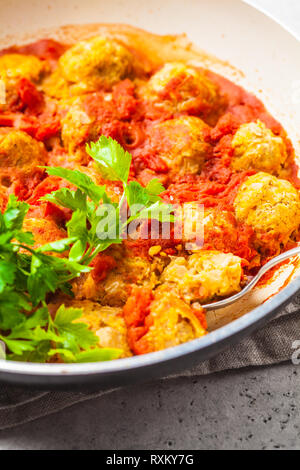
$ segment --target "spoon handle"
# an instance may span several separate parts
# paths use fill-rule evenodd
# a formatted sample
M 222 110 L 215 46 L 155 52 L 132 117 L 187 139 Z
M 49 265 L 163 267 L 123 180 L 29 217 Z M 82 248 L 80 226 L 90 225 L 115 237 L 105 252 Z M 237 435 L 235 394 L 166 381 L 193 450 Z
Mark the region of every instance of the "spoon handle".
M 288 259 L 300 254 L 300 245 L 298 247 L 283 253 L 276 257 L 271 260 L 262 267 L 258 273 L 246 287 L 242 291 L 235 295 L 221 301 L 201 306 L 207 310 L 215 310 L 223 308 L 227 306 L 231 305 L 244 296 L 253 289 L 264 274 L 277 265 Z

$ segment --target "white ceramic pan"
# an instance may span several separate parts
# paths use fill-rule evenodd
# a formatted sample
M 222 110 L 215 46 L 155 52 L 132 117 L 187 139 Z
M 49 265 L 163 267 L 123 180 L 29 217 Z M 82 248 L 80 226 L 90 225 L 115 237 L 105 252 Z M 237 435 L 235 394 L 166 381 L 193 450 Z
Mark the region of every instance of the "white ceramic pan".
M 199 47 L 222 60 L 208 59 L 209 67 L 251 90 L 260 97 L 274 116 L 280 120 L 292 138 L 296 151 L 300 156 L 300 41 L 269 17 L 240 0 L 128 0 L 40 0 L 1 0 L 0 15 L 0 48 L 49 36 L 55 37 L 55 28 L 66 24 L 107 23 L 126 23 L 158 34 L 187 34 L 189 39 Z M 290 300 L 300 287 L 300 263 L 296 260 L 278 269 L 272 280 L 256 289 L 252 294 L 235 305 L 221 311 L 209 313 L 208 322 L 215 330 L 204 338 L 167 350 L 143 356 L 96 364 L 45 365 L 0 361 L 0 380 L 18 384 L 48 388 L 52 387 L 71 388 L 95 384 L 112 385 L 159 376 L 186 367 L 190 367 L 201 361 L 218 353 L 228 345 L 259 328 Z

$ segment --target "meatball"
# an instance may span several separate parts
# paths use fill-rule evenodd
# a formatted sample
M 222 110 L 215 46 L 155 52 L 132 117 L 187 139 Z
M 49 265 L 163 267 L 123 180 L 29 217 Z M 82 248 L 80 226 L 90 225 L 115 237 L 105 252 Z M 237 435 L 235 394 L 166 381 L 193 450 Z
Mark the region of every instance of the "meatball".
M 127 342 L 127 330 L 124 319 L 122 315 L 122 309 L 99 305 L 98 303 L 87 300 L 75 301 L 77 300 L 68 300 L 50 305 L 49 306 L 50 311 L 57 309 L 61 303 L 64 303 L 66 307 L 71 308 L 83 309 L 83 315 L 76 321 L 79 323 L 85 323 L 88 325 L 89 329 L 96 333 L 99 339 L 99 347 L 104 348 L 116 348 L 122 350 L 121 357 L 128 357 L 132 355 Z
M 290 182 L 275 177 L 266 173 L 260 172 L 255 175 L 250 177 L 241 185 L 234 203 L 236 216 L 238 220 L 244 222 L 253 228 L 255 232 L 257 245 L 262 248 L 266 245 L 270 245 L 272 239 L 279 250 L 281 244 L 286 244 L 294 231 L 298 229 L 300 222 L 300 201 L 298 192 Z
M 5 94 L 5 103 L 0 103 L 0 110 L 6 111 L 10 104 L 14 102 L 18 97 L 16 89 L 16 85 L 19 79 L 25 78 L 34 82 L 38 82 L 47 70 L 46 63 L 31 55 L 13 54 L 6 54 L 0 57 L 0 81 L 4 82 Z
M 199 249 L 209 251 L 216 251 L 224 253 L 231 253 L 249 262 L 249 267 L 255 267 L 259 261 L 260 257 L 254 247 L 254 230 L 249 226 L 237 221 L 233 212 L 216 209 L 204 209 L 204 206 L 196 202 L 184 203 L 183 212 L 176 212 L 176 221 L 174 237 L 177 240 L 181 240 L 184 244 L 184 249 L 189 252 L 199 251 Z
M 32 81 L 38 81 L 41 77 L 43 73 L 48 69 L 45 63 L 36 57 L 31 55 L 13 54 L 7 54 L 0 57 L 0 76 L 5 76 L 8 78 L 26 78 Z
M 195 202 L 185 202 L 181 213 L 176 214 L 176 220 L 178 224 L 178 234 L 176 230 L 175 238 L 178 239 L 182 237 L 183 242 L 192 244 L 198 239 L 202 244 L 211 243 L 212 245 L 216 244 L 213 249 L 215 251 L 221 251 L 217 245 L 222 245 L 222 251 L 233 237 L 235 243 L 236 241 L 235 233 L 237 224 L 234 215 L 230 212 L 211 209 L 205 209 L 203 204 Z M 192 251 L 194 248 L 185 248 Z
M 202 245 L 209 240 L 213 244 L 221 244 L 223 250 L 226 240 L 228 244 L 229 233 L 233 231 L 234 218 L 229 212 L 213 210 L 214 209 L 205 209 L 203 205 L 196 202 L 186 202 L 183 207 L 182 216 L 178 218 L 179 228 L 182 228 L 182 241 L 187 244 L 186 249 L 192 251 L 194 243 L 198 240 Z M 213 247 L 214 250 L 219 251 L 219 247 Z M 180 234 L 176 234 L 176 238 Z
M 54 71 L 50 76 L 46 78 L 42 84 L 42 89 L 45 94 L 52 98 L 59 99 L 57 100 L 67 99 L 73 96 L 79 95 L 83 93 L 79 91 L 79 85 L 77 86 L 78 90 L 76 90 L 76 86 L 74 84 L 72 85 L 65 80 L 62 74 L 60 67 L 57 67 Z
M 70 155 L 75 154 L 83 164 L 87 158 L 85 150 L 83 146 L 90 136 L 90 126 L 92 122 L 92 118 L 84 111 L 82 104 L 82 99 L 78 96 L 68 107 L 67 112 L 61 121 L 62 131 L 61 135 L 64 147 Z
M 29 174 L 35 166 L 45 165 L 47 156 L 46 151 L 43 144 L 37 141 L 26 133 L 18 130 L 0 131 L 0 173 L 9 168 L 15 168 Z
M 58 67 L 52 76 L 45 85 L 45 91 L 51 95 L 57 97 L 74 96 L 100 89 L 109 89 L 119 81 L 129 76 L 132 70 L 132 58 L 131 54 L 127 49 L 117 42 L 106 38 L 98 36 L 78 43 L 69 49 L 60 57 Z
M 128 341 L 132 351 L 136 354 L 142 354 L 161 350 L 181 344 L 201 337 L 206 334 L 206 323 L 204 311 L 200 306 L 193 308 L 182 300 L 175 291 L 170 290 L 169 286 L 160 286 L 154 293 L 148 292 L 143 289 L 135 288 L 132 293 L 123 309 L 124 318 L 128 328 Z
M 85 166 L 91 160 L 86 151 L 86 143 L 92 141 L 98 140 L 99 136 L 99 124 L 94 116 L 89 113 L 84 105 L 85 101 L 85 96 L 83 96 L 61 101 L 60 106 L 62 118 L 61 121 L 61 134 L 63 145 L 65 149 L 74 163 L 78 163 Z
M 75 293 L 76 299 L 87 299 L 99 301 L 102 305 L 121 306 L 126 302 L 129 294 L 129 287 L 133 285 L 144 286 L 152 288 L 158 283 L 158 276 L 162 271 L 164 266 L 165 260 L 160 258 L 156 258 L 152 260 L 135 256 L 129 256 L 123 247 L 118 248 L 113 251 L 114 266 L 108 272 L 104 278 L 98 281 L 92 273 L 84 276 L 75 283 L 73 289 Z
M 209 131 L 209 127 L 199 118 L 190 116 L 185 116 L 160 123 L 155 126 L 152 131 L 151 141 L 157 153 L 160 157 L 168 166 L 170 170 L 169 173 L 170 178 L 177 175 L 181 176 L 188 173 L 193 174 L 199 173 L 204 163 L 206 157 L 210 154 L 211 146 L 205 140 L 205 134 L 207 135 Z
M 195 202 L 186 202 L 182 206 L 176 207 L 175 213 L 175 217 L 176 221 L 174 228 L 174 239 L 179 241 L 180 240 L 185 243 L 185 249 L 190 250 L 197 249 L 203 245 L 205 216 L 204 206 Z
M 231 295 L 240 291 L 240 285 L 242 278 L 242 259 L 236 256 L 219 252 L 209 251 L 200 251 L 186 258 L 180 257 L 173 259 L 163 272 L 160 280 L 173 286 L 180 294 L 186 302 L 197 302 L 204 303 L 217 297 L 223 297 Z
M 205 324 L 203 311 L 193 309 L 177 296 L 174 292 L 170 292 L 167 286 L 161 286 L 156 291 L 154 295 L 154 299 L 150 307 L 150 313 L 152 324 L 143 339 L 150 343 L 152 351 L 164 350 L 163 349 L 176 346 L 203 336 L 206 334 Z
M 282 138 L 274 135 L 272 131 L 265 126 L 261 121 L 253 122 L 240 126 L 232 142 L 232 146 L 234 150 L 234 156 L 232 162 L 232 167 L 236 170 L 246 170 L 250 169 L 267 172 L 277 176 L 281 173 L 287 159 L 287 150 L 284 142 Z
M 218 103 L 219 99 L 218 89 L 214 83 L 206 77 L 205 73 L 197 70 L 192 67 L 179 62 L 165 64 L 160 70 L 153 75 L 147 84 L 144 91 L 145 97 L 151 100 L 164 100 L 166 105 L 173 111 L 182 112 L 187 112 L 191 114 L 200 114 L 204 116 L 208 116 Z
M 47 164 L 47 153 L 43 144 L 37 141 L 24 132 L 17 130 L 4 129 L 0 131 L 0 184 L 16 194 L 21 199 L 27 199 L 37 184 L 40 182 L 43 175 L 43 170 L 37 167 Z

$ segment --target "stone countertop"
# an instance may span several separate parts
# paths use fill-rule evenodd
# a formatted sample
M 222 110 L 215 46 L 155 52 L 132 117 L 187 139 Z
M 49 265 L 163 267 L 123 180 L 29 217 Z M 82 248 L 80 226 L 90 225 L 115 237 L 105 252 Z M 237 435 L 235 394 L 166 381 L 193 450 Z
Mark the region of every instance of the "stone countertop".
M 150 384 L 130 387 L 82 404 L 71 407 L 62 412 L 36 421 L 5 432 L 0 432 L 0 449 L 29 449 L 33 450 L 64 449 L 103 449 L 110 450 L 151 449 L 155 450 L 232 449 L 300 449 L 300 420 L 299 416 L 300 390 L 300 368 L 290 365 L 280 365 L 275 367 L 221 373 L 206 377 L 161 381 Z
M 157 450 L 198 449 L 300 449 L 300 368 L 289 364 L 269 368 L 251 369 L 222 373 L 211 376 L 192 379 L 186 378 L 157 382 L 147 385 L 133 386 L 85 403 L 73 406 L 59 413 L 5 432 L 0 432 L 0 450 L 9 449 L 104 449 L 112 450 L 131 449 L 153 449 Z M 262 7 L 269 11 L 292 29 L 300 32 L 300 0 L 251 0 L 251 3 Z

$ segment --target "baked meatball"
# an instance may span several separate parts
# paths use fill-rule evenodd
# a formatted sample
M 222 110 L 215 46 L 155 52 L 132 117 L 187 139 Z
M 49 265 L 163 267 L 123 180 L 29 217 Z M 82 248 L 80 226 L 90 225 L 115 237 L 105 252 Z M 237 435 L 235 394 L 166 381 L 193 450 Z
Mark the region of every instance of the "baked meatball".
M 0 80 L 4 81 L 6 95 L 5 104 L 0 104 L 0 110 L 5 111 L 11 102 L 17 99 L 16 85 L 18 80 L 21 78 L 25 78 L 34 82 L 38 82 L 47 70 L 47 66 L 45 62 L 40 60 L 36 57 L 31 55 L 13 54 L 6 54 L 0 57 Z
M 255 232 L 257 245 L 262 248 L 267 243 L 270 247 L 272 239 L 279 250 L 280 244 L 286 244 L 293 232 L 298 229 L 300 222 L 300 201 L 298 192 L 290 182 L 275 177 L 266 173 L 261 172 L 250 177 L 241 185 L 234 203 L 236 216 L 238 220 L 244 222 L 253 228 Z
M 177 240 L 182 240 L 184 249 L 191 253 L 199 250 L 216 251 L 224 253 L 231 253 L 249 262 L 249 267 L 256 267 L 260 260 L 260 257 L 257 252 L 254 245 L 254 232 L 251 227 L 237 221 L 233 212 L 216 209 L 204 209 L 204 206 L 196 202 L 190 202 L 183 205 L 184 210 L 180 213 L 176 212 L 176 221 L 174 238 Z
M 154 126 L 151 137 L 152 144 L 160 158 L 168 165 L 170 178 L 177 175 L 181 176 L 185 174 L 195 174 L 200 172 L 206 157 L 210 154 L 211 146 L 205 140 L 205 136 L 209 132 L 209 128 L 200 118 L 189 116 L 186 116 L 166 121 Z
M 3 75 L 9 78 L 27 78 L 27 79 L 35 82 L 39 80 L 43 74 L 47 69 L 45 62 L 32 55 L 12 54 L 6 54 L 0 57 L 0 75 L 4 74 Z
M 272 131 L 265 126 L 261 121 L 241 125 L 234 137 L 232 144 L 234 150 L 234 154 L 232 162 L 232 167 L 236 170 L 246 170 L 250 169 L 267 172 L 277 176 L 281 173 L 287 159 L 287 152 L 285 144 L 282 138 L 274 135 Z
M 228 243 L 228 235 L 230 231 L 233 231 L 234 217 L 228 212 L 211 209 L 205 209 L 203 204 L 200 204 L 196 202 L 185 202 L 182 208 L 181 218 L 177 216 L 178 223 L 181 230 L 182 241 L 187 244 L 186 249 L 192 251 L 194 243 L 197 241 L 203 245 L 208 239 L 213 243 L 221 243 L 223 249 L 225 242 L 223 235 L 226 237 Z M 219 251 L 219 247 L 214 247 L 214 250 Z M 174 237 L 178 238 L 179 234 Z M 189 243 L 191 247 L 188 246 Z
M 68 154 L 77 156 L 78 160 L 84 163 L 87 157 L 84 147 L 87 140 L 90 140 L 90 127 L 93 120 L 85 111 L 82 105 L 82 98 L 78 97 L 71 102 L 72 103 L 65 104 L 67 111 L 61 121 L 62 130 L 61 134 L 63 145 Z
M 59 106 L 62 114 L 61 125 L 61 136 L 63 145 L 73 163 L 85 165 L 91 160 L 86 151 L 86 143 L 92 141 L 98 140 L 99 136 L 99 124 L 94 116 L 88 113 L 84 105 L 85 99 L 85 95 L 67 100 L 62 100 Z
M 113 251 L 111 267 L 104 278 L 98 281 L 93 273 L 84 276 L 75 282 L 73 289 L 75 293 L 76 299 L 87 299 L 99 301 L 103 305 L 118 306 L 122 306 L 127 300 L 129 293 L 129 287 L 133 285 L 149 287 L 152 289 L 158 282 L 158 276 L 162 271 L 166 260 L 158 257 L 151 260 L 136 256 L 129 256 L 122 247 L 118 248 Z
M 187 202 L 182 205 L 176 207 L 175 212 L 174 239 L 185 243 L 184 249 L 191 250 L 196 249 L 203 246 L 204 234 L 204 229 L 205 213 L 204 206 L 196 202 Z
M 47 155 L 43 144 L 37 141 L 26 133 L 18 130 L 3 130 L 0 134 L 0 173 L 6 171 L 10 168 L 14 168 L 25 173 L 30 173 L 34 167 L 46 164 Z
M 178 228 L 175 236 L 176 240 L 182 237 L 182 241 L 186 243 L 193 243 L 199 236 L 199 241 L 220 244 L 222 244 L 222 249 L 228 244 L 232 236 L 231 233 L 235 231 L 236 225 L 236 221 L 234 216 L 231 212 L 212 209 L 205 209 L 203 204 L 195 202 L 185 202 L 180 213 L 176 215 L 176 220 L 178 223 Z M 214 247 L 214 250 L 219 251 L 219 247 Z
M 123 309 L 124 318 L 128 328 L 128 340 L 130 347 L 135 354 L 142 354 L 161 350 L 181 344 L 201 337 L 206 334 L 206 323 L 204 311 L 200 306 L 193 308 L 182 300 L 176 292 L 171 290 L 168 286 L 160 286 L 152 293 L 140 288 L 133 289 L 132 293 Z
M 182 257 L 175 258 L 171 262 L 165 269 L 159 281 L 172 285 L 176 289 L 186 302 L 197 302 L 204 303 L 217 297 L 222 297 L 229 296 L 240 291 L 240 285 L 242 278 L 242 259 L 236 256 L 219 252 L 209 251 L 200 251 L 186 258 Z
M 59 303 L 49 304 L 49 311 L 56 311 L 60 304 L 64 303 L 66 307 L 71 308 L 82 309 L 84 314 L 76 321 L 79 323 L 86 323 L 91 331 L 95 332 L 99 339 L 99 347 L 104 348 L 116 348 L 122 351 L 121 357 L 128 357 L 132 355 L 127 342 L 127 330 L 124 319 L 122 315 L 122 309 L 99 305 L 98 303 L 87 300 L 64 300 Z
M 43 144 L 37 141 L 24 132 L 18 130 L 4 129 L 0 131 L 0 184 L 16 194 L 21 199 L 25 199 L 29 197 L 33 189 L 40 181 L 43 174 L 43 170 L 37 167 L 47 164 L 47 153 Z
M 207 117 L 214 108 L 215 108 L 219 101 L 219 97 L 218 90 L 214 83 L 206 77 L 205 73 L 197 70 L 180 62 L 166 63 L 160 70 L 153 75 L 147 84 L 144 93 L 146 98 L 153 100 L 165 101 L 165 105 L 174 111 L 181 112 L 187 112 L 190 114 L 200 114 Z
M 203 311 L 194 309 L 184 302 L 175 292 L 170 292 L 167 286 L 161 286 L 154 292 L 154 299 L 150 306 L 151 325 L 148 331 L 143 338 L 148 344 L 151 351 L 157 351 L 176 346 L 206 335 L 206 330 L 204 326 L 204 316 Z
M 110 89 L 114 84 L 130 75 L 132 68 L 132 55 L 126 48 L 117 42 L 103 37 L 99 36 L 91 39 L 80 42 L 76 44 L 69 49 L 60 57 L 57 69 L 45 84 L 45 91 L 52 96 L 60 98 L 79 95 L 101 89 Z

